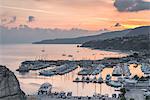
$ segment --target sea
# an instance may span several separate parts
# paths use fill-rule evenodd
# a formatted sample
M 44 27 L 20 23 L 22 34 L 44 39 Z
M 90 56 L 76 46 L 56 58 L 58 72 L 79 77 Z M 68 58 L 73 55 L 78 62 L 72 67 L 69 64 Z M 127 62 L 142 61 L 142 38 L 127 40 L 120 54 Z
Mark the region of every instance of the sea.
M 119 93 L 117 88 L 115 88 L 108 86 L 104 83 L 102 84 L 88 83 L 74 83 L 73 80 L 78 77 L 77 73 L 82 69 L 79 68 L 67 74 L 60 76 L 54 76 L 50 77 L 40 76 L 38 72 L 42 70 L 35 71 L 31 71 L 28 73 L 22 74 L 16 71 L 19 67 L 21 63 L 22 62 L 28 60 L 36 60 L 40 59 L 47 60 L 96 60 L 105 58 L 110 57 L 121 57 L 129 55 L 126 53 L 119 52 L 115 52 L 100 50 L 95 50 L 88 48 L 78 47 L 76 46 L 81 44 L 8 44 L 2 45 L 1 43 L 0 48 L 0 64 L 3 65 L 7 66 L 12 72 L 14 72 L 18 79 L 22 90 L 28 95 L 32 95 L 37 94 L 37 92 L 41 84 L 48 82 L 53 85 L 52 91 L 55 92 L 62 92 L 60 91 L 68 92 L 72 92 L 74 96 L 91 96 L 96 93 L 104 94 L 108 94 L 110 96 L 115 93 L 117 94 Z M 105 68 L 99 76 L 103 76 L 102 77 L 104 80 L 107 74 L 112 74 L 113 68 Z M 137 74 L 141 75 L 141 71 L 138 69 L 131 68 L 132 74 Z M 68 56 L 71 55 L 73 56 Z

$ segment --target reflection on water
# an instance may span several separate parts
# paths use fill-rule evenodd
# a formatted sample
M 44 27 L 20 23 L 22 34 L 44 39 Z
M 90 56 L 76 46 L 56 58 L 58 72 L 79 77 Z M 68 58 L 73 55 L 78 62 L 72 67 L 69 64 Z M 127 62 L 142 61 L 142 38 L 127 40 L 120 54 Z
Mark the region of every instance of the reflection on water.
M 58 76 L 48 77 L 40 76 L 38 75 L 38 71 L 31 71 L 30 73 L 26 74 L 19 74 L 19 73 L 15 71 L 18 67 L 22 61 L 28 60 L 43 59 L 56 60 L 60 59 L 63 60 L 67 59 L 71 60 L 76 59 L 74 60 L 93 59 L 101 59 L 105 57 L 119 57 L 127 55 L 122 53 L 104 51 L 87 49 L 88 48 L 79 48 L 75 46 L 77 45 L 62 45 L 64 44 L 59 45 L 55 45 L 51 44 L 47 45 L 27 44 L 23 44 L 21 45 L 0 45 L 0 64 L 5 65 L 11 70 L 15 73 L 20 82 L 21 86 L 24 92 L 28 94 L 32 94 L 36 93 L 39 87 L 42 83 L 47 82 L 51 83 L 53 86 L 53 91 L 63 91 L 67 92 L 72 91 L 74 96 L 75 95 L 80 95 L 85 96 L 89 95 L 90 96 L 94 94 L 92 93 L 97 93 L 108 94 L 110 95 L 115 92 L 116 93 L 114 88 L 110 87 L 103 83 L 104 84 L 100 84 L 88 83 L 90 84 L 82 83 L 73 83 L 72 81 L 77 77 L 77 73 L 80 69 L 79 68 L 72 72 L 62 76 Z M 108 73 L 111 74 L 113 69 L 109 68 L 105 68 L 101 74 L 104 79 Z M 44 53 L 40 51 L 44 49 Z M 74 57 L 69 56 L 67 55 L 71 55 Z

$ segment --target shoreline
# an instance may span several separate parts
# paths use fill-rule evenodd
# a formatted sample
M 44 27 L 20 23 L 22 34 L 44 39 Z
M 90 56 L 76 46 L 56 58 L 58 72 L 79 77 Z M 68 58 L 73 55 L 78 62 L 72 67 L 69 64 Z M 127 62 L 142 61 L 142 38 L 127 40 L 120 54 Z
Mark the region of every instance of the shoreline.
M 136 51 L 132 51 L 132 52 L 127 50 L 119 50 L 107 49 L 99 49 L 87 47 L 82 46 L 84 47 L 80 46 L 80 48 L 87 48 L 93 50 L 108 51 L 111 52 L 124 53 L 129 55 L 133 54 L 133 52 L 138 52 Z

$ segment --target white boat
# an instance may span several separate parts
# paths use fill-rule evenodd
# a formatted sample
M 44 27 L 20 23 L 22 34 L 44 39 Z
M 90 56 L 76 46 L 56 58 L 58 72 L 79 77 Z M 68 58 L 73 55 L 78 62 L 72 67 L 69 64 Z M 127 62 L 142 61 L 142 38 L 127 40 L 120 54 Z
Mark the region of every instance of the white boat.
M 95 76 L 92 80 L 93 83 L 97 83 L 97 78 Z
M 43 70 L 38 73 L 41 75 L 48 76 L 52 76 L 56 74 L 52 71 L 50 70 Z
M 46 95 L 50 94 L 52 89 L 52 85 L 49 83 L 43 83 L 39 89 L 38 91 L 38 95 Z
M 133 84 L 137 83 L 137 80 L 131 79 L 124 79 L 124 82 L 128 84 L 129 82 L 129 84 Z
M 121 76 L 122 75 L 122 71 L 121 66 L 117 66 L 119 65 L 115 66 L 114 70 L 113 71 L 112 76 Z
M 107 83 L 109 85 L 113 87 L 121 87 L 123 85 L 118 81 L 111 81 Z

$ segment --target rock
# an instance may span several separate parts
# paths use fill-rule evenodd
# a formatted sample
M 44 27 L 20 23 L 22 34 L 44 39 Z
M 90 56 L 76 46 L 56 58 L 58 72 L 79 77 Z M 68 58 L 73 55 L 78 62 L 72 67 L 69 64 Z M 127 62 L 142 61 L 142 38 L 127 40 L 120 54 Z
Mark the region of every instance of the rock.
M 26 97 L 24 92 L 20 89 L 20 85 L 16 77 L 13 72 L 12 72 L 7 68 L 4 66 L 0 65 L 0 100 L 26 100 Z

